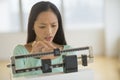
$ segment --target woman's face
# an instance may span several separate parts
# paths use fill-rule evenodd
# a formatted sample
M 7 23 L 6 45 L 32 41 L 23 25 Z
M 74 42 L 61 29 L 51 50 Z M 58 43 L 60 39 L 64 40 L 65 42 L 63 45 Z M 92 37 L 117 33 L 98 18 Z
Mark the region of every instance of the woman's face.
M 34 24 L 34 29 L 36 36 L 36 41 L 41 41 L 45 40 L 49 42 L 53 42 L 52 41 L 58 29 L 58 20 L 56 15 L 50 10 L 43 12 L 39 14 Z

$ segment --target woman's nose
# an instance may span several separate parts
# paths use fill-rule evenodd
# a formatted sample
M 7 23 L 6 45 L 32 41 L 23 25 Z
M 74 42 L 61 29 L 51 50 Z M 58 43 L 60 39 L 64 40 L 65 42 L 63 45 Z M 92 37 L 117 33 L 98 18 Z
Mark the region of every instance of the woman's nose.
M 49 26 L 47 29 L 47 34 L 51 34 L 52 32 L 52 28 Z

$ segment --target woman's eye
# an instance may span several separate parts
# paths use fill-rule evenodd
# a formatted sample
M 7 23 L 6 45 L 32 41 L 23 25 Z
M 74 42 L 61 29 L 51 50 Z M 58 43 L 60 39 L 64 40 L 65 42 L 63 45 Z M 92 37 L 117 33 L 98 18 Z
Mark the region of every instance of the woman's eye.
M 39 28 L 45 28 L 45 26 L 39 26 Z
M 56 25 L 52 25 L 52 27 L 56 27 Z

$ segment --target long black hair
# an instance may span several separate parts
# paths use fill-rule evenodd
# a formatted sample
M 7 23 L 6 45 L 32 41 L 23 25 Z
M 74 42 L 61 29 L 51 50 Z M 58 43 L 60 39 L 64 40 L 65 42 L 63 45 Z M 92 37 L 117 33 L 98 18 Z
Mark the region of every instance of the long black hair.
M 33 6 L 31 9 L 31 10 L 28 21 L 28 32 L 27 39 L 27 43 L 33 42 L 35 40 L 36 36 L 36 35 L 33 29 L 34 23 L 36 19 L 41 12 L 49 10 L 49 9 L 53 11 L 57 17 L 58 21 L 58 29 L 55 36 L 53 40 L 53 42 L 58 44 L 61 45 L 66 45 L 67 44 L 65 38 L 63 28 L 62 20 L 61 15 L 58 9 L 53 3 L 46 1 L 43 1 L 39 2 L 34 5 Z

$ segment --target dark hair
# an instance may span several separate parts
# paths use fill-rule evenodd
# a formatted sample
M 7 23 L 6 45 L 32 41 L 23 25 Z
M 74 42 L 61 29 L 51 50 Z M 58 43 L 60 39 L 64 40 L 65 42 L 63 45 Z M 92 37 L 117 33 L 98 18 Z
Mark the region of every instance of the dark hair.
M 48 2 L 44 1 L 40 1 L 42 2 L 39 2 L 34 5 L 33 6 L 31 9 L 30 16 L 29 14 L 28 27 L 28 32 L 27 39 L 27 43 L 29 43 L 35 40 L 36 36 L 36 35 L 33 29 L 34 23 L 37 17 L 41 12 L 49 10 L 49 9 L 53 11 L 57 17 L 58 21 L 58 27 L 59 25 L 58 30 L 53 40 L 53 42 L 61 45 L 66 45 L 67 44 L 65 38 L 63 30 L 62 20 L 61 15 L 57 7 L 52 3 L 47 1 Z

